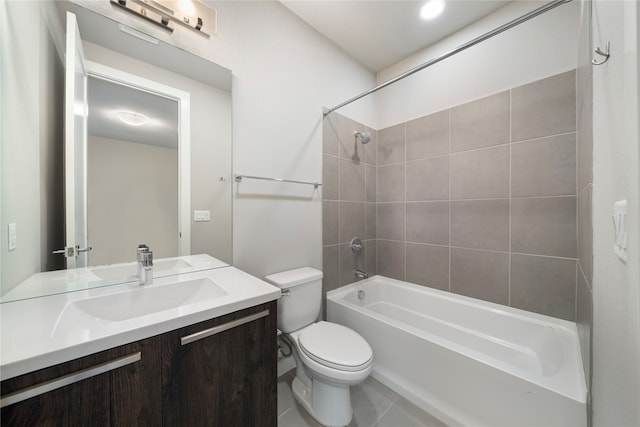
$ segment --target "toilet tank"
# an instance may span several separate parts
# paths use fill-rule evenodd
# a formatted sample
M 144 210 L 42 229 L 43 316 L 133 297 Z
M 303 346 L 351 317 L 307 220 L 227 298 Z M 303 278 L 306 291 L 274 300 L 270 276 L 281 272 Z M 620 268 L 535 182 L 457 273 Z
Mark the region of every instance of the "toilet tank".
M 277 319 L 278 329 L 286 333 L 297 330 L 316 321 L 320 312 L 322 297 L 322 272 L 316 269 L 308 267 L 303 267 L 266 276 L 265 280 L 283 290 L 283 295 L 278 301 L 278 308 Z

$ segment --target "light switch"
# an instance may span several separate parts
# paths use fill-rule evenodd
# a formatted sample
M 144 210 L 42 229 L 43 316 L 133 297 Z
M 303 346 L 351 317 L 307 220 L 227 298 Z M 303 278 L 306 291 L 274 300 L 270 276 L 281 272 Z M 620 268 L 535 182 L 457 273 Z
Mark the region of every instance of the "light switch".
M 614 252 L 622 261 L 627 262 L 627 233 L 626 228 L 627 204 L 627 200 L 622 200 L 615 202 L 614 207 L 613 219 L 614 227 Z
M 195 210 L 194 213 L 194 221 L 197 222 L 201 222 L 210 221 L 210 211 L 208 210 Z
M 15 223 L 11 223 L 9 224 L 8 225 L 8 251 L 12 251 L 16 249 L 16 225 Z

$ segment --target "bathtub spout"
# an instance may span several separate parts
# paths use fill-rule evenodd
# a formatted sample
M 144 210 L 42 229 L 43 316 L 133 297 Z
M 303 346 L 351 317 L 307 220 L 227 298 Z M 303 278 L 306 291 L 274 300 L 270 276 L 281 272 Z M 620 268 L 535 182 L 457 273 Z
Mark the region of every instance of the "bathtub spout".
M 364 279 L 368 278 L 368 273 L 364 271 L 357 269 L 356 268 L 353 272 L 354 276 L 358 279 Z

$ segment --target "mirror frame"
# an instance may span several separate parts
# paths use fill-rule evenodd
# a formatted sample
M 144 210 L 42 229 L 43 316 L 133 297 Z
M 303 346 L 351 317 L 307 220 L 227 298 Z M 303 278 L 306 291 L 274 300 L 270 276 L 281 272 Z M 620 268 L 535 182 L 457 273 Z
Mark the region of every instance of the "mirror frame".
M 190 255 L 191 247 L 190 222 L 190 112 L 190 94 L 185 91 L 166 85 L 95 62 L 86 60 L 86 65 L 88 77 L 98 78 L 147 92 L 173 100 L 178 103 L 178 234 L 178 256 Z

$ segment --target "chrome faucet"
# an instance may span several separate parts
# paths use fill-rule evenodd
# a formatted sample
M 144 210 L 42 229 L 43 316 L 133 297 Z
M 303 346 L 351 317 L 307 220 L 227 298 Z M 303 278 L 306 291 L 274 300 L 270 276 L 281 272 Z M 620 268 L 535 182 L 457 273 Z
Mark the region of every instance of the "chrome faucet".
M 144 285 L 151 284 L 153 281 L 153 253 L 146 244 L 142 244 L 138 246 L 137 253 L 137 261 L 139 284 Z
M 358 279 L 364 279 L 368 278 L 368 273 L 359 269 L 355 269 L 353 272 L 354 276 Z

